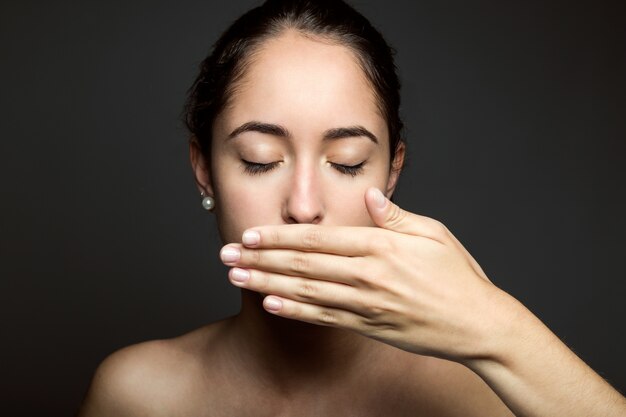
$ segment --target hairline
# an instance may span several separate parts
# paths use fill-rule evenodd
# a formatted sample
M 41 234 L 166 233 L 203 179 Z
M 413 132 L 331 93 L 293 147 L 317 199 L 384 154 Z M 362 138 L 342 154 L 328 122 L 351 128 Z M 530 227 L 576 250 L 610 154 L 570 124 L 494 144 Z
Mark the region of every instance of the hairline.
M 249 68 L 256 62 L 256 58 L 264 49 L 264 44 L 285 35 L 290 30 L 294 31 L 308 39 L 330 45 L 342 46 L 353 56 L 362 72 L 363 77 L 373 94 L 374 103 L 377 109 L 379 116 L 382 118 L 389 129 L 389 116 L 385 110 L 384 101 L 374 82 L 369 74 L 368 66 L 360 51 L 352 45 L 342 40 L 340 35 L 329 33 L 318 33 L 298 27 L 297 24 L 281 22 L 266 33 L 251 40 L 247 54 L 236 65 L 233 70 L 233 75 L 224 93 L 225 100 L 221 109 L 214 117 L 214 122 L 224 113 L 231 109 L 235 98 L 245 86 L 243 80 Z M 387 140 L 391 143 L 392 138 L 390 136 Z

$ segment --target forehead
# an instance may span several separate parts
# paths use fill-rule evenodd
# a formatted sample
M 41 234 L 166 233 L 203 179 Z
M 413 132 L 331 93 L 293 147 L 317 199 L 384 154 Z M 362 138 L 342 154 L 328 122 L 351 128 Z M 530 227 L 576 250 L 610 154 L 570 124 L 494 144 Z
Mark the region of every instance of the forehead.
M 298 131 L 303 134 L 341 126 L 362 125 L 371 130 L 385 143 L 387 137 L 386 124 L 380 113 L 374 91 L 352 50 L 342 45 L 308 37 L 292 30 L 287 30 L 282 34 L 263 43 L 252 58 L 237 86 L 235 94 L 230 99 L 230 103 L 216 123 L 225 131 L 252 120 L 285 125 L 297 136 Z

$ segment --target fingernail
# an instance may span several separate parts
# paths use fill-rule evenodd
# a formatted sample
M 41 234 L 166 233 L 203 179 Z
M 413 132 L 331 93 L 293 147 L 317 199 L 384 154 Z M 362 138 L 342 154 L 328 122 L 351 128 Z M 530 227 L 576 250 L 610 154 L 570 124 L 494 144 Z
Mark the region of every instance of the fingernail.
M 386 203 L 386 199 L 385 197 L 380 190 L 376 189 L 374 199 L 375 197 L 375 201 L 376 205 L 380 208 L 382 208 L 384 207 Z
M 269 310 L 277 311 L 281 309 L 282 305 L 282 303 L 279 299 L 273 298 L 267 297 L 269 298 L 266 298 L 264 303 L 266 308 Z
M 250 277 L 250 273 L 246 270 L 238 268 L 233 268 L 231 271 L 231 278 L 235 281 L 242 283 L 246 282 L 249 278 Z
M 242 237 L 242 242 L 246 245 L 255 245 L 259 243 L 260 241 L 260 236 L 259 232 L 250 230 L 249 231 L 245 231 Z
M 223 262 L 235 262 L 239 260 L 240 258 L 240 252 L 238 249 L 231 247 L 226 247 L 221 250 L 220 256 Z

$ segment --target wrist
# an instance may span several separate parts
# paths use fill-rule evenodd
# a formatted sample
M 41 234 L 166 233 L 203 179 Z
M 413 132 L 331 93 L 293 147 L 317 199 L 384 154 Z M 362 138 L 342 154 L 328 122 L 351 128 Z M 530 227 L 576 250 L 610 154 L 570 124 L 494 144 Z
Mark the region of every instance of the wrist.
M 497 290 L 489 298 L 490 306 L 493 310 L 493 318 L 487 321 L 488 325 L 483 327 L 482 341 L 476 355 L 465 357 L 460 363 L 466 366 L 484 380 L 515 415 L 538 416 L 622 416 L 626 408 L 626 400 L 579 358 L 537 317 L 520 302 L 503 291 Z
M 481 321 L 477 327 L 475 334 L 474 348 L 470 350 L 468 354 L 461 358 L 458 362 L 475 371 L 482 366 L 502 366 L 509 367 L 514 359 L 513 355 L 520 350 L 521 344 L 529 342 L 537 328 L 531 323 L 538 320 L 524 305 L 511 295 L 492 284 L 488 284 L 486 290 L 481 317 Z M 535 327 L 534 331 L 530 330 Z

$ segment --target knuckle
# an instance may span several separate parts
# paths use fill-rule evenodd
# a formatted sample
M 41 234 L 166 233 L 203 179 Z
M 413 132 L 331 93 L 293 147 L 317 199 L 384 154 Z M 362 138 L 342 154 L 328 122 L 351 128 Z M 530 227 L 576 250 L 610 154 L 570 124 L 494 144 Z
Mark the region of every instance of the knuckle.
M 386 321 L 386 318 L 393 316 L 396 311 L 393 305 L 383 300 L 368 300 L 363 302 L 364 307 L 366 312 L 366 317 L 374 322 L 376 321 L 381 322 Z
M 404 219 L 406 216 L 406 212 L 398 206 L 394 204 L 389 214 L 387 219 L 387 223 L 393 226 L 393 225 L 397 225 L 401 223 Z
M 323 237 L 321 231 L 316 228 L 311 227 L 305 230 L 303 234 L 302 241 L 303 246 L 308 249 L 316 249 L 320 247 L 323 241 Z
M 403 332 L 403 327 L 397 323 L 390 321 L 382 321 L 378 320 L 374 321 L 364 317 L 361 321 L 361 326 L 368 329 L 367 333 L 368 337 L 384 342 L 389 340 L 395 334 Z
M 309 300 L 312 298 L 314 298 L 318 291 L 316 286 L 311 281 L 306 280 L 299 284 L 297 289 L 296 294 L 299 298 Z
M 290 269 L 292 273 L 301 274 L 306 273 L 309 269 L 309 259 L 305 256 L 299 254 L 292 257 L 291 262 Z
M 388 316 L 384 315 L 378 316 L 363 316 L 360 320 L 362 326 L 369 329 L 368 334 L 372 336 L 378 335 L 381 339 L 384 339 L 384 336 L 396 331 L 401 327 L 397 322 L 393 320 Z
M 322 310 L 319 314 L 317 318 L 317 319 L 320 324 L 327 325 L 332 325 L 337 323 L 337 319 L 336 315 L 327 310 Z
M 268 233 L 268 237 L 271 245 L 276 246 L 280 244 L 280 233 L 277 231 L 279 230 L 272 230 Z
M 370 303 L 367 307 L 367 309 L 369 313 L 372 318 L 379 318 L 384 316 L 389 313 L 390 310 L 389 307 L 384 305 L 385 304 L 380 304 Z

